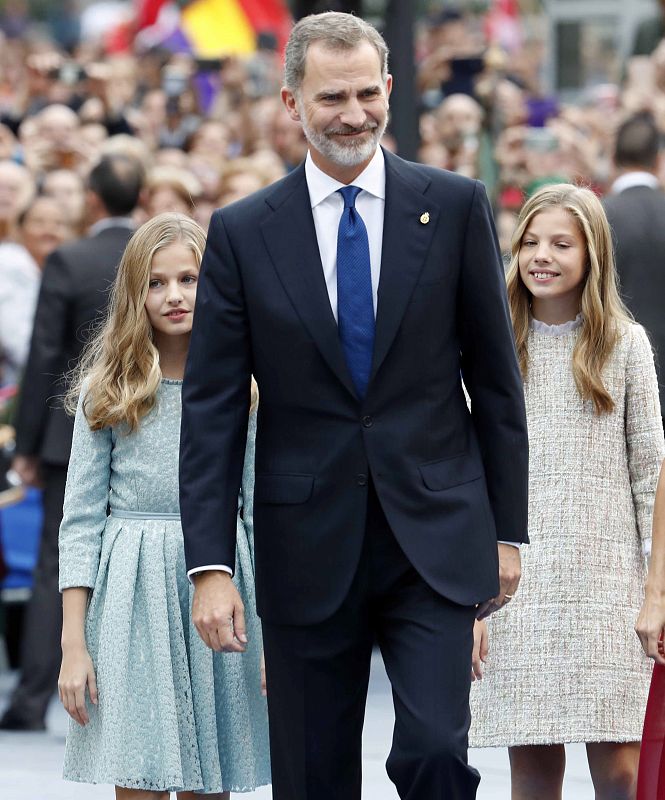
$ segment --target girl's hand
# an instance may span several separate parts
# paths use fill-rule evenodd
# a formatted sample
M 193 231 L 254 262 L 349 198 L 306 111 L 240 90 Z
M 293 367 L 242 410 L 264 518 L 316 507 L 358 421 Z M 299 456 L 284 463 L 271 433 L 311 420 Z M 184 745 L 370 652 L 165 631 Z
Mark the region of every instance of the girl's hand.
M 483 664 L 487 659 L 489 648 L 489 636 L 486 623 L 483 621 L 476 620 L 474 626 L 474 643 L 472 655 L 472 681 L 483 679 Z
M 260 663 L 261 694 L 265 697 L 267 696 L 266 676 L 265 659 L 264 651 L 262 650 L 261 654 Z
M 98 701 L 95 673 L 92 660 L 84 644 L 68 649 L 63 648 L 63 655 L 60 673 L 58 681 L 58 691 L 60 699 L 66 711 L 78 724 L 85 726 L 89 720 L 85 702 L 85 691 L 87 686 L 91 702 L 96 705 Z
M 647 587 L 646 594 L 635 628 L 645 653 L 657 663 L 665 666 L 665 654 L 663 646 L 663 633 L 665 629 L 665 591 L 651 590 Z

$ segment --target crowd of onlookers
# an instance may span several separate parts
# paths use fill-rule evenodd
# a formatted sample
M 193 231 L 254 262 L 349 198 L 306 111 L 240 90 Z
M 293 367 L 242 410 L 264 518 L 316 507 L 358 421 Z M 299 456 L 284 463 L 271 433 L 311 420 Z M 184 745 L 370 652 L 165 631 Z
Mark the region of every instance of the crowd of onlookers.
M 252 56 L 203 61 L 184 53 L 173 53 L 141 36 L 125 52 L 106 52 L 104 42 L 78 38 L 74 17 L 68 17 L 46 37 L 42 26 L 37 34 L 5 13 L 0 25 L 0 386 L 17 382 L 26 357 L 41 271 L 48 253 L 65 240 L 85 235 L 87 228 L 86 180 L 91 167 L 105 154 L 122 153 L 140 161 L 144 175 L 140 204 L 134 214 L 137 223 L 168 209 L 192 215 L 205 229 L 213 211 L 279 179 L 302 160 L 307 149 L 301 126 L 291 120 L 280 102 L 281 56 L 271 35 L 260 37 L 261 46 Z M 665 39 L 650 54 L 635 56 L 625 63 L 623 86 L 604 85 L 586 90 L 576 103 L 562 103 L 542 86 L 543 45 L 525 35 L 508 49 L 487 38 L 482 16 L 468 16 L 448 6 L 418 21 L 415 46 L 420 138 L 418 160 L 481 179 L 489 189 L 503 251 L 508 249 L 515 218 L 525 196 L 552 179 L 582 183 L 603 194 L 613 181 L 614 134 L 621 121 L 635 112 L 648 111 L 665 131 Z M 389 133 L 384 146 L 399 149 Z

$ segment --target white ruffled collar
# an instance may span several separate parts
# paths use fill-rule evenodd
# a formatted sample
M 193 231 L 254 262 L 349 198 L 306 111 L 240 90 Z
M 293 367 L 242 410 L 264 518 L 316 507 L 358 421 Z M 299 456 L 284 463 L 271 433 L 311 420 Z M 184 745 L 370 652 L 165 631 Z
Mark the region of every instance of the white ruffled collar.
M 560 336 L 576 330 L 583 324 L 584 317 L 581 311 L 575 318 L 564 323 L 551 325 L 531 317 L 530 322 L 530 327 L 532 331 L 549 336 Z

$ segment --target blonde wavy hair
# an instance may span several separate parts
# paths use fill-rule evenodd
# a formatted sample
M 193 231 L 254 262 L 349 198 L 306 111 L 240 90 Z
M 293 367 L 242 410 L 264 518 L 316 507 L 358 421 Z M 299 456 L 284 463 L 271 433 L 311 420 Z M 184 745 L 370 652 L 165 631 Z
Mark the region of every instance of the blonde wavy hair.
M 591 190 L 569 184 L 556 184 L 543 187 L 526 201 L 520 213 L 511 244 L 511 261 L 507 277 L 507 289 L 521 373 L 526 378 L 529 364 L 528 343 L 532 297 L 522 280 L 519 269 L 519 255 L 523 237 L 530 223 L 537 214 L 552 208 L 564 209 L 573 217 L 585 242 L 587 261 L 580 309 L 583 315 L 582 328 L 573 352 L 572 365 L 574 378 L 579 394 L 584 401 L 592 401 L 595 414 L 610 413 L 614 408 L 614 401 L 603 382 L 603 370 L 621 334 L 621 325 L 632 321 L 632 317 L 619 296 L 614 260 L 611 230 L 601 202 Z
M 69 412 L 74 412 L 85 382 L 84 412 L 91 431 L 123 424 L 128 432 L 136 430 L 141 420 L 155 405 L 157 392 L 162 378 L 158 351 L 153 341 L 153 331 L 145 308 L 153 257 L 160 250 L 176 242 L 182 243 L 191 250 L 199 268 L 205 246 L 205 233 L 197 223 L 185 215 L 170 212 L 157 215 L 141 226 L 131 237 L 123 254 L 112 290 L 106 319 L 86 347 L 67 394 L 65 404 Z

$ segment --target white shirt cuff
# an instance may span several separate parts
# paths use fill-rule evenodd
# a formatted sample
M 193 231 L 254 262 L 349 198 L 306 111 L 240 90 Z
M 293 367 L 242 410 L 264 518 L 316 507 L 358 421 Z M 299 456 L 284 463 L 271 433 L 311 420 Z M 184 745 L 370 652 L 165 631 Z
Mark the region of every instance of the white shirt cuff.
M 648 559 L 651 555 L 652 545 L 652 538 L 647 538 L 642 543 L 642 548 L 644 556 Z
M 206 565 L 191 569 L 187 572 L 187 576 L 191 583 L 192 577 L 195 574 L 206 571 L 221 571 L 226 572 L 231 575 L 233 575 L 233 570 L 225 565 Z
M 507 541 L 499 541 L 497 543 L 499 544 L 503 544 L 513 546 L 519 549 L 521 548 L 521 543 L 517 542 Z

